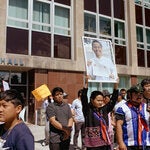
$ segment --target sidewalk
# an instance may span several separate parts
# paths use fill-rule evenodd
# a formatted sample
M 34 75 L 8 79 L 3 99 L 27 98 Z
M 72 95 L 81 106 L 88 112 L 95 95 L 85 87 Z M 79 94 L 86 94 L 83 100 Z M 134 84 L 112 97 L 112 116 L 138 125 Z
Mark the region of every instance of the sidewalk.
M 41 144 L 44 138 L 44 130 L 45 126 L 41 126 L 32 124 L 28 124 L 27 122 L 27 125 L 30 129 L 33 135 L 34 135 L 35 145 L 35 150 L 49 150 L 49 146 L 42 146 Z M 70 150 L 74 150 L 73 147 L 73 140 L 74 128 L 73 128 L 71 140 L 70 146 Z M 81 146 L 81 137 L 79 133 L 79 135 L 78 141 L 80 148 Z

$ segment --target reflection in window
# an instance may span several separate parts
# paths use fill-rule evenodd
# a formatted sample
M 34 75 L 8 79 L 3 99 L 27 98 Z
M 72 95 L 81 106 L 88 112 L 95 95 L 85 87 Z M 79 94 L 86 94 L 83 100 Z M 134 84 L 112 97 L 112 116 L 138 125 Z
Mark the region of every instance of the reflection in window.
M 141 27 L 136 27 L 136 31 L 137 39 L 138 42 L 143 42 L 143 28 Z
M 51 35 L 47 33 L 38 32 L 34 32 L 33 30 L 32 35 L 32 55 L 38 56 L 42 56 L 49 57 L 51 56 Z
M 5 80 L 3 81 L 9 82 L 9 72 L 1 71 L 0 72 L 0 79 Z
M 71 59 L 71 39 L 72 38 L 63 36 L 57 35 L 55 35 L 54 38 L 54 57 L 57 58 Z
M 114 25 L 115 31 L 115 37 L 122 38 L 124 39 L 125 37 L 125 30 L 124 23 L 122 22 L 115 21 Z
M 114 17 L 120 19 L 124 20 L 125 18 L 125 16 L 124 11 L 125 13 L 124 8 L 124 0 L 114 0 Z
M 138 56 L 138 66 L 141 67 L 145 67 L 145 59 L 144 50 L 140 49 L 139 48 L 137 52 Z
M 140 4 L 141 6 L 142 0 L 135 0 L 136 5 L 137 4 Z
M 24 1 L 18 0 L 9 0 L 8 16 L 12 18 L 9 18 L 8 23 L 10 25 L 14 26 L 25 27 L 27 28 L 28 26 L 26 22 L 28 19 L 28 0 L 22 0 Z M 17 18 L 18 19 L 22 19 L 20 20 L 12 20 Z
M 95 33 L 96 31 L 96 16 L 91 14 L 85 13 L 84 16 L 84 31 L 93 32 Z
M 100 18 L 100 34 L 109 35 L 111 35 L 111 20 L 107 18 L 101 17 Z
M 147 43 L 150 44 L 150 29 L 146 29 L 146 35 Z
M 27 30 L 19 29 L 15 28 L 7 27 L 7 36 L 6 41 L 7 39 L 6 44 L 6 52 L 9 53 L 19 54 L 23 54 L 27 55 L 28 53 L 28 32 Z
M 116 64 L 126 65 L 127 64 L 126 59 L 127 61 L 126 54 L 126 47 L 124 46 L 115 45 L 115 56 Z
M 11 75 L 11 84 L 26 84 L 27 82 L 27 73 L 25 72 L 20 73 L 14 72 L 12 72 Z
M 142 11 L 142 7 L 137 5 L 135 7 L 136 19 L 136 23 L 139 24 L 143 25 L 143 20 Z
M 146 9 L 145 7 L 145 20 L 146 26 L 150 27 L 150 9 Z
M 59 33 L 64 35 L 68 35 L 71 33 L 69 32 L 68 31 L 70 27 L 70 11 L 69 9 L 57 6 L 55 8 L 55 33 Z
M 49 28 L 50 22 L 50 4 L 45 3 L 34 0 L 33 7 L 33 22 L 34 20 L 33 28 L 35 29 L 47 31 L 50 31 L 50 26 Z M 37 24 L 40 23 L 40 25 Z
M 92 12 L 96 12 L 96 0 L 84 0 L 84 10 L 91 11 Z
M 150 51 L 147 51 L 147 66 L 150 67 Z
M 99 13 L 102 14 L 109 16 L 111 16 L 111 1 L 109 0 L 99 0 Z

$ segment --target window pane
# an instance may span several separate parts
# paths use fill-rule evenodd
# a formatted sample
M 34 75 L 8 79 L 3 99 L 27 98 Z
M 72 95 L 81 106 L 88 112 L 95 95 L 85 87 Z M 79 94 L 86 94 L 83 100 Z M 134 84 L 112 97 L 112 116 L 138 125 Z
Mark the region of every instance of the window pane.
M 114 17 L 117 18 L 124 20 L 125 19 L 124 10 L 124 0 L 114 0 Z
M 150 44 L 150 29 L 146 29 L 146 35 L 147 43 Z
M 19 29 L 7 27 L 7 32 L 6 51 L 8 53 L 20 54 L 24 54 L 27 55 L 28 53 L 28 31 L 26 30 Z
M 51 55 L 51 35 L 46 33 L 36 32 L 33 31 L 32 34 L 32 55 L 41 56 L 50 57 Z
M 57 6 L 55 8 L 55 24 L 56 26 L 69 28 L 70 26 L 70 10 L 69 9 Z
M 102 14 L 109 16 L 111 16 L 111 4 L 110 0 L 99 0 L 99 13 Z
M 150 67 L 150 51 L 147 51 L 147 66 Z
M 70 7 L 71 3 L 70 0 L 54 0 L 54 2 L 61 3 L 62 4 L 69 5 Z
M 11 84 L 26 84 L 27 82 L 27 73 L 25 72 L 20 73 L 16 72 L 12 72 L 11 75 Z
M 71 59 L 71 39 L 72 38 L 58 35 L 55 35 L 54 38 L 54 57 L 56 58 L 60 58 Z
M 84 0 L 84 10 L 95 12 L 96 12 L 96 0 Z
M 142 12 L 142 7 L 141 6 L 137 6 L 137 4 L 135 7 L 136 11 L 135 9 L 136 17 L 136 23 L 139 24 L 143 25 L 143 21 Z
M 33 7 L 33 21 L 37 21 L 37 22 L 50 24 L 50 5 L 45 3 L 44 3 L 34 0 Z
M 84 14 L 84 31 L 87 31 L 96 33 L 96 16 L 91 14 L 85 13 Z
M 8 18 L 7 24 L 13 26 L 17 27 L 21 27 L 28 28 L 28 21 L 27 23 L 28 19 L 28 0 L 9 0 L 8 12 L 8 16 L 11 17 L 13 17 L 13 20 L 12 18 Z M 22 19 L 20 20 L 15 20 L 17 19 Z
M 1 71 L 0 72 L 0 79 L 1 79 L 9 83 L 9 72 Z
M 126 59 L 127 61 L 126 54 L 126 47 L 117 45 L 115 45 L 115 56 L 116 64 L 126 65 L 127 64 Z
M 9 1 L 8 16 L 16 18 L 24 19 L 28 19 L 28 0 L 9 0 Z
M 142 1 L 143 0 L 135 0 L 135 3 L 141 5 Z
M 109 35 L 111 35 L 111 20 L 107 18 L 101 17 L 100 18 L 100 34 Z
M 145 9 L 145 18 L 146 26 L 150 27 L 150 9 Z
M 115 28 L 114 26 L 115 30 L 115 37 L 121 38 L 125 38 L 125 30 L 124 23 L 116 21 L 115 22 L 114 24 Z
M 144 50 L 139 49 L 137 50 L 138 54 L 138 66 L 141 67 L 145 67 L 145 61 Z
M 136 31 L 137 41 L 139 42 L 143 42 L 143 28 L 141 27 L 136 27 Z

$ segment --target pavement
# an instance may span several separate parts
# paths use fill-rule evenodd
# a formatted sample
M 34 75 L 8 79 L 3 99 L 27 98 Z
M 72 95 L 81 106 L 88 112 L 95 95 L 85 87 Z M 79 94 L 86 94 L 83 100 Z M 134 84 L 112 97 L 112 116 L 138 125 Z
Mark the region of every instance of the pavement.
M 49 146 L 48 145 L 46 146 L 42 146 L 41 143 L 42 143 L 45 136 L 44 135 L 44 130 L 45 126 L 41 126 L 27 123 L 27 125 L 31 131 L 34 136 L 35 142 L 35 150 L 49 150 Z M 71 138 L 70 149 L 70 150 L 74 150 L 73 147 L 73 139 L 74 127 L 73 129 Z M 79 146 L 80 148 L 81 146 L 81 134 L 79 134 L 78 142 Z

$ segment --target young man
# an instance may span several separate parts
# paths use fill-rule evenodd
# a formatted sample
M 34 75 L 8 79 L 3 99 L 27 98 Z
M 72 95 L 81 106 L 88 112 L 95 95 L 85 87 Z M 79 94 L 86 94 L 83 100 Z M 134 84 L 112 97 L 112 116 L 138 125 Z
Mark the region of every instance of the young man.
M 0 122 L 4 122 L 4 124 L 0 125 L 0 138 L 1 136 L 0 143 L 0 149 L 22 150 L 34 150 L 34 138 L 31 132 L 24 122 L 20 120 L 19 119 L 19 114 L 23 108 L 25 104 L 25 100 L 23 98 L 20 93 L 19 93 L 15 90 L 6 90 L 8 91 L 1 92 L 0 95 Z
M 150 150 L 149 129 L 149 122 L 150 114 L 147 110 L 146 112 L 146 104 L 142 102 L 143 100 L 143 93 L 141 93 L 141 90 L 136 86 L 129 88 L 128 92 L 130 96 L 129 97 L 130 99 L 120 107 L 116 110 L 116 129 L 117 139 L 119 147 L 119 149 L 124 150 Z
M 52 91 L 52 94 L 54 102 L 49 104 L 49 105 L 47 108 L 46 113 L 49 119 L 50 123 L 50 141 L 49 146 L 50 150 L 69 150 L 70 142 L 70 136 L 73 123 L 73 120 L 70 106 L 67 103 L 63 102 L 63 93 L 64 93 L 63 89 L 59 87 L 55 87 Z

